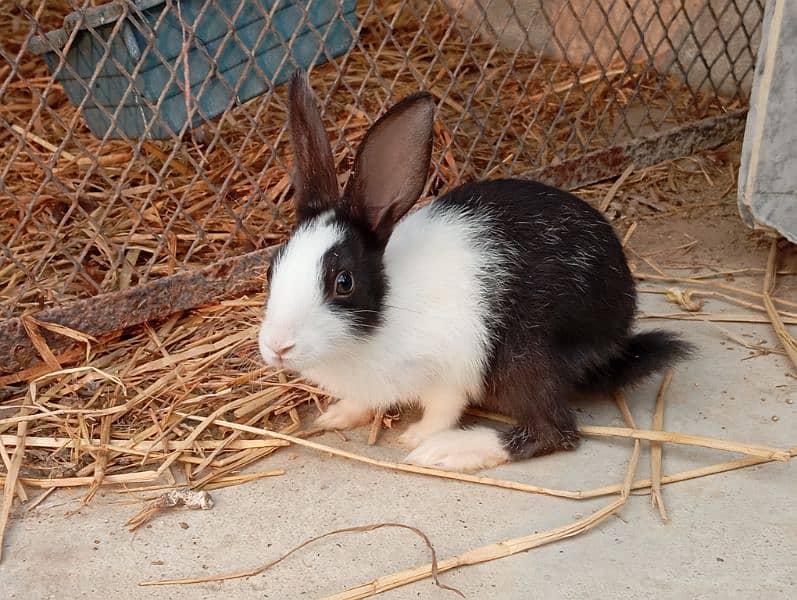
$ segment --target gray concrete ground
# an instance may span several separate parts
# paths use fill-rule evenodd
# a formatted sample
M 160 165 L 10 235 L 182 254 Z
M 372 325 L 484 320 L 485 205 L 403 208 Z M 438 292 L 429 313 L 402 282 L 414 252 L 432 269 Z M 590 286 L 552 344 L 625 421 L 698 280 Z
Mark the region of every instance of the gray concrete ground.
M 320 597 L 429 560 L 425 545 L 408 531 L 384 530 L 328 538 L 306 547 L 267 573 L 248 579 L 183 587 L 142 588 L 138 583 L 153 579 L 204 575 L 250 568 L 274 558 L 301 541 L 333 529 L 376 522 L 397 521 L 418 527 L 430 537 L 442 559 L 481 545 L 566 524 L 608 503 L 608 498 L 577 502 L 386 471 L 300 449 L 287 449 L 256 467 L 286 469 L 286 475 L 214 492 L 216 507 L 210 511 L 180 511 L 163 515 L 133 535 L 122 524 L 141 507 L 108 490 L 89 506 L 81 506 L 82 491 L 58 491 L 30 513 L 16 515 L 9 528 L 0 576 L 0 596 L 9 600 L 56 598 L 279 599 Z M 646 496 L 635 497 L 615 516 L 584 535 L 498 561 L 445 573 L 441 581 L 461 590 L 467 598 L 797 598 L 797 463 L 765 465 L 668 486 L 663 491 L 672 522 L 662 524 Z M 682 331 L 700 347 L 701 356 L 677 371 L 668 397 L 665 426 L 672 430 L 784 447 L 797 444 L 797 384 L 783 356 L 753 357 L 710 324 L 667 321 L 664 325 Z M 584 489 L 621 481 L 633 445 L 626 439 L 588 439 L 575 451 L 493 469 L 492 476 L 552 487 Z M 663 465 L 666 473 L 728 460 L 734 456 L 706 449 L 666 445 Z M 365 446 L 366 430 L 353 432 L 345 443 L 336 435 L 324 435 L 323 442 L 398 461 L 404 454 L 395 444 L 396 432 L 386 433 L 378 447 Z M 639 426 L 650 426 L 658 379 L 628 395 Z M 580 404 L 581 424 L 623 425 L 613 404 Z M 385 598 L 455 598 L 426 580 L 386 593 Z M 777 346 L 767 325 L 722 325 L 747 341 Z M 656 296 L 644 295 L 644 309 L 674 311 Z M 649 457 L 645 447 L 638 476 L 647 476 Z M 711 310 L 736 310 L 709 304 Z

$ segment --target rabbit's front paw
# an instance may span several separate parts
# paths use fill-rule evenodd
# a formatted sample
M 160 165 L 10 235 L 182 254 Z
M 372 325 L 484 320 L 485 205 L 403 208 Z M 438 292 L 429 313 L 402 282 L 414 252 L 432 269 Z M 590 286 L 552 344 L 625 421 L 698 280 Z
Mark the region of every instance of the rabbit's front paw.
M 327 408 L 327 411 L 317 418 L 313 424 L 317 428 L 327 430 L 340 430 L 356 428 L 369 422 L 372 412 L 365 408 L 344 401 L 340 401 Z
M 441 428 L 436 423 L 432 423 L 422 420 L 409 426 L 405 432 L 399 438 L 399 442 L 407 448 L 414 449 L 421 445 L 425 440 L 445 427 Z
M 436 433 L 428 438 L 406 457 L 405 462 L 420 466 L 452 471 L 470 472 L 493 467 L 509 461 L 509 454 L 503 446 L 496 431 L 485 428 L 477 428 L 469 430 L 458 430 L 454 429 Z

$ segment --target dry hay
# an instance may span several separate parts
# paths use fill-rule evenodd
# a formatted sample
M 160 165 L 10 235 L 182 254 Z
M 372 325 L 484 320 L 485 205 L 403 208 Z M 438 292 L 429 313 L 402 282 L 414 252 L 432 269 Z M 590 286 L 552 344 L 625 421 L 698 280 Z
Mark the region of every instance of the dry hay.
M 0 254 L 0 317 L 14 316 L 74 299 L 113 291 L 280 241 L 289 229 L 293 212 L 285 202 L 290 190 L 283 158 L 286 154 L 284 89 L 249 102 L 180 141 L 135 142 L 94 139 L 58 84 L 53 84 L 42 59 L 25 52 L 14 71 L 8 63 L 0 63 L 0 85 L 9 78 L 0 108 L 0 171 L 4 184 L 0 205 L 0 243 L 9 246 L 13 261 Z M 378 2 L 376 11 L 359 8 L 364 27 L 355 52 L 314 70 L 311 82 L 326 101 L 327 121 L 341 171 L 351 162 L 351 150 L 383 107 L 423 86 L 437 96 L 440 112 L 436 132 L 436 168 L 428 188 L 432 194 L 467 179 L 511 174 L 560 161 L 658 127 L 692 121 L 738 107 L 738 101 L 694 92 L 640 64 L 621 65 L 603 74 L 593 66 L 576 67 L 494 49 L 489 43 L 474 38 L 460 22 L 449 32 L 452 18 L 440 2 Z M 23 44 L 30 24 L 13 2 L 0 7 L 0 29 L 6 56 L 15 57 Z M 72 10 L 67 0 L 32 0 L 24 3 L 46 31 L 60 26 L 62 16 Z

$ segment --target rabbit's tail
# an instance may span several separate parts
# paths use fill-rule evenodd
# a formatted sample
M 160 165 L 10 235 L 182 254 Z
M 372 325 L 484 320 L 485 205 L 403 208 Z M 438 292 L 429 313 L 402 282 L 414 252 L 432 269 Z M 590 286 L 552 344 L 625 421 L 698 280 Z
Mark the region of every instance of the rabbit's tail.
M 577 383 L 579 390 L 587 392 L 612 393 L 624 387 L 638 383 L 650 376 L 666 369 L 694 353 L 694 346 L 669 331 L 654 330 L 636 334 L 631 337 L 623 350 L 604 363 L 588 370 Z

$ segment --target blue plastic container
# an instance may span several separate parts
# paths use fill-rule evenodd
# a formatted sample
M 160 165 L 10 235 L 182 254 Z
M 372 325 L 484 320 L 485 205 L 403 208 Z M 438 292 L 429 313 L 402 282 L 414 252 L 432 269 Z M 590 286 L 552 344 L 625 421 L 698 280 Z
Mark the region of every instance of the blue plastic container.
M 356 29 L 355 0 L 179 0 L 185 31 L 178 16 L 178 0 L 135 0 L 129 4 L 115 2 L 66 16 L 63 28 L 32 40 L 30 50 L 43 55 L 54 78 L 62 84 L 70 101 L 78 107 L 84 100 L 82 115 L 96 137 L 131 138 L 169 139 L 181 131 L 189 116 L 184 90 L 184 36 L 192 40 L 187 54 L 191 93 L 192 127 L 221 114 L 232 104 L 244 102 L 287 80 L 297 65 L 304 68 L 323 63 L 351 50 Z M 56 51 L 63 49 L 72 31 L 77 28 L 76 36 L 66 53 L 63 66 Z M 104 44 L 109 46 L 110 54 L 94 77 L 106 51 Z M 235 34 L 224 42 L 231 25 Z M 116 114 L 115 125 L 109 117 Z

